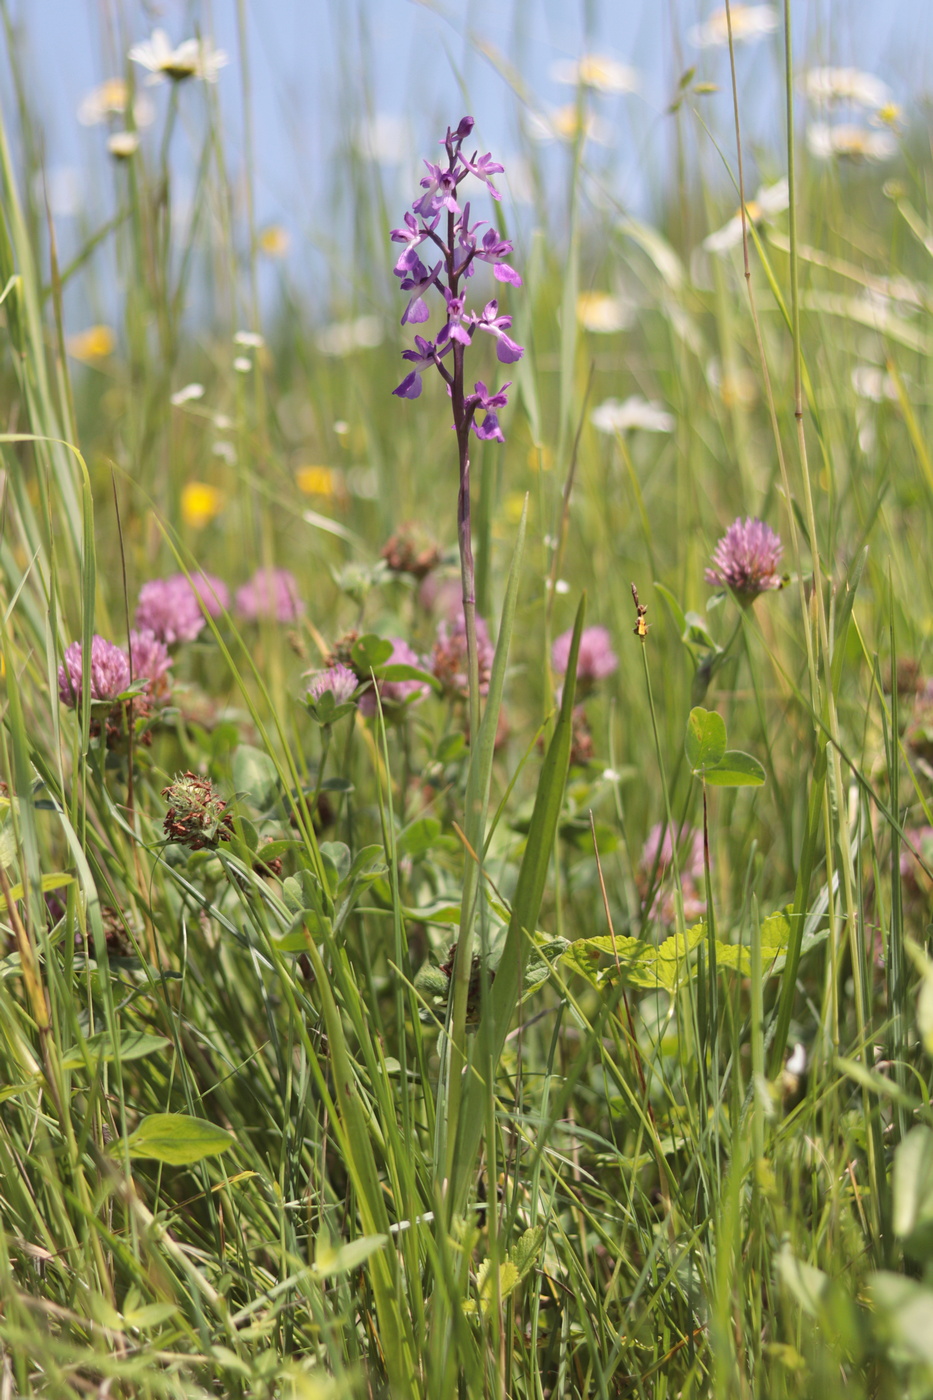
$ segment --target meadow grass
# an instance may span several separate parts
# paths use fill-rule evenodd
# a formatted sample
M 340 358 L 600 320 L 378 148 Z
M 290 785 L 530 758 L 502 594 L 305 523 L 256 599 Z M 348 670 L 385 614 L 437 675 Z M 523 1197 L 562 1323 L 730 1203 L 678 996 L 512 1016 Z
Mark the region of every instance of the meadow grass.
M 788 210 L 749 219 L 732 249 L 702 248 L 740 199 L 686 176 L 652 226 L 625 215 L 571 132 L 566 180 L 515 234 L 522 284 L 503 297 L 523 347 L 500 443 L 472 440 L 476 606 L 492 633 L 480 722 L 470 723 L 467 677 L 437 682 L 459 595 L 456 452 L 443 385 L 428 380 L 417 404 L 390 397 L 403 372 L 389 231 L 403 216 L 347 135 L 353 235 L 332 253 L 335 284 L 352 277 L 373 319 L 320 327 L 284 282 L 267 306 L 259 292 L 265 242 L 248 194 L 263 152 L 231 171 L 214 87 L 178 79 L 136 153 L 114 161 L 112 203 L 66 266 L 42 191 L 41 140 L 5 7 L 9 88 L 1 143 L 0 302 L 4 338 L 0 488 L 0 1058 L 0 1394 L 297 1397 L 924 1396 L 933 1393 L 933 965 L 926 953 L 933 877 L 931 591 L 929 151 L 908 131 L 892 166 L 812 159 L 792 115 L 801 88 L 787 77 L 789 149 L 767 153 L 789 175 Z M 59 698 L 65 648 L 100 637 L 127 648 L 142 585 L 204 570 L 231 589 L 224 606 L 199 606 L 162 685 L 94 703 L 91 667 Z M 785 554 L 757 598 L 705 579 L 716 543 L 736 517 L 761 519 L 782 537 Z M 188 220 L 173 217 L 173 159 L 183 132 L 198 175 Z M 734 127 L 713 134 L 729 178 L 750 202 L 737 101 Z M 338 658 L 353 669 L 349 698 L 308 700 L 308 677 Z M 708 151 L 703 95 L 685 74 L 675 121 Z M 108 280 L 106 326 L 68 325 L 66 311 Z M 275 615 L 255 571 L 288 568 L 298 589 Z M 491 346 L 474 346 L 473 377 L 501 382 Z M 416 659 L 397 669 L 382 639 L 403 639 Z M 248 48 L 224 81 L 250 83 Z

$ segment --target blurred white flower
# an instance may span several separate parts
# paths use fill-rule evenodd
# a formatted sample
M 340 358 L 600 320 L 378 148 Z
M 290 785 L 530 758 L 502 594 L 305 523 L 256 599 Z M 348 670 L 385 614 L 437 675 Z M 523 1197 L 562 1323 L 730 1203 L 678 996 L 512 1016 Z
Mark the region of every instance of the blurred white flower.
M 150 39 L 135 45 L 129 51 L 129 59 L 147 69 L 150 75 L 147 79 L 148 84 L 160 83 L 167 77 L 177 82 L 193 77 L 212 83 L 217 81 L 220 69 L 229 62 L 227 54 L 214 48 L 212 40 L 192 38 L 184 41 L 173 49 L 165 30 L 158 28 L 153 31 Z
M 234 426 L 232 418 L 225 414 L 219 413 L 214 415 L 213 420 L 214 426 L 221 432 L 230 430 Z
M 233 369 L 239 373 L 245 374 L 251 372 L 253 365 L 251 359 L 245 356 L 238 356 L 233 361 Z
M 381 319 L 373 315 L 365 315 L 346 321 L 333 323 L 320 331 L 316 337 L 317 348 L 322 354 L 332 357 L 344 357 L 359 349 L 374 348 L 383 342 L 384 334 Z
M 262 348 L 265 344 L 264 338 L 261 334 L 244 330 L 238 330 L 234 335 L 233 340 L 236 345 L 249 348 Z
M 333 430 L 337 435 L 342 436 L 349 433 L 349 424 L 344 420 L 335 420 L 333 424 Z
M 747 368 L 740 365 L 735 365 L 724 372 L 720 360 L 713 358 L 708 362 L 706 371 L 709 384 L 718 394 L 724 405 L 728 408 L 736 406 L 749 409 L 756 402 L 758 394 L 758 385 L 754 374 Z
M 212 454 L 226 461 L 230 465 L 235 465 L 237 458 L 236 448 L 232 442 L 219 440 L 212 443 Z
M 593 333 L 608 334 L 619 332 L 631 326 L 634 320 L 635 308 L 631 301 L 621 296 L 598 291 L 586 291 L 579 294 L 577 300 L 577 315 L 579 323 L 587 330 Z
M 610 397 L 592 411 L 590 421 L 598 431 L 608 434 L 615 434 L 630 430 L 641 430 L 653 432 L 670 433 L 676 426 L 674 417 L 655 401 L 648 402 L 639 396 L 632 396 L 623 401 Z
M 412 144 L 412 133 L 410 124 L 406 118 L 386 113 L 379 113 L 358 128 L 354 137 L 354 145 L 359 155 L 368 160 L 388 166 L 398 165 L 407 160 Z
M 892 376 L 876 366 L 865 364 L 854 366 L 851 375 L 851 382 L 854 390 L 858 396 L 879 403 L 884 400 L 897 401 L 898 397 L 897 387 Z
M 885 108 L 891 101 L 891 91 L 882 80 L 873 75 L 854 68 L 821 66 L 807 70 L 803 77 L 803 89 L 810 99 L 819 103 L 848 103 L 874 110 Z
M 561 60 L 553 63 L 549 71 L 552 79 L 563 84 L 586 87 L 605 94 L 624 94 L 638 91 L 640 84 L 640 76 L 637 70 L 610 57 L 598 54 L 584 54 L 577 60 Z
M 733 43 L 751 42 L 775 32 L 779 23 L 778 9 L 772 4 L 753 5 L 735 4 L 730 7 Z M 688 32 L 688 39 L 695 47 L 704 48 L 728 45 L 729 37 L 727 11 L 723 8 L 714 12 L 702 23 L 691 28 Z
M 529 110 L 526 115 L 528 136 L 542 144 L 553 141 L 572 142 L 581 134 L 581 118 L 576 104 L 571 103 L 544 113 Z M 582 136 L 601 145 L 609 145 L 613 136 L 610 126 L 595 114 L 584 112 L 582 119 Z
M 897 152 L 897 140 L 890 130 L 869 130 L 854 124 L 845 123 L 834 125 L 816 121 L 807 128 L 807 144 L 811 154 L 818 159 L 828 160 L 837 157 L 854 161 L 880 161 L 892 158 Z
M 358 465 L 349 469 L 346 476 L 348 489 L 352 495 L 364 499 L 376 499 L 379 494 L 379 477 L 375 468 Z
M 181 406 L 191 401 L 197 400 L 203 397 L 205 390 L 203 385 L 196 382 L 192 382 L 172 394 L 170 398 L 170 403 L 174 406 Z
M 129 99 L 129 86 L 123 78 L 115 77 L 107 80 L 84 96 L 77 110 L 78 121 L 83 125 L 90 126 L 101 124 L 112 116 L 125 116 Z M 139 128 L 150 125 L 156 116 L 152 101 L 143 94 L 137 94 L 133 104 L 133 115 L 135 126 Z
M 111 134 L 107 140 L 107 151 L 117 159 L 127 159 L 137 152 L 140 142 L 140 138 L 138 133 L 134 131 L 122 131 Z
M 748 220 L 756 225 L 787 209 L 789 202 L 788 180 L 784 178 L 770 186 L 760 188 L 753 199 L 746 203 L 746 212 Z M 741 213 L 737 212 L 724 226 L 704 239 L 702 246 L 707 252 L 724 253 L 742 242 L 742 224 Z

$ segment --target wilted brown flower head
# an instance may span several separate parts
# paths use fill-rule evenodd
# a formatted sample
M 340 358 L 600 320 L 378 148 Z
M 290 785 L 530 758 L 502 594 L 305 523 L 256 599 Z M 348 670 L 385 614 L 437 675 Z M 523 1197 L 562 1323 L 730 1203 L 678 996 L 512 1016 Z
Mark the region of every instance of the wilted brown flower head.
M 169 804 L 162 828 L 169 841 L 185 845 L 193 851 L 205 848 L 215 849 L 220 842 L 229 840 L 232 833 L 231 816 L 225 811 L 227 803 L 220 798 L 210 779 L 189 771 L 176 777 L 161 793 Z
M 441 558 L 441 548 L 419 522 L 405 522 L 387 541 L 381 552 L 381 556 L 393 572 L 409 574 L 420 581 L 437 566 Z

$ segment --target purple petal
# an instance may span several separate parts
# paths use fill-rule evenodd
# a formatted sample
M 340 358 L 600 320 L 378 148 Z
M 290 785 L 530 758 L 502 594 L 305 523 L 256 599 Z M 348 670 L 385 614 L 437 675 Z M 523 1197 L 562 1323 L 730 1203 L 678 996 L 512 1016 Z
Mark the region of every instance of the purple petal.
M 420 396 L 422 389 L 421 377 L 416 371 L 412 371 L 405 378 L 391 393 L 396 396 L 412 400 Z
M 523 348 L 506 335 L 500 333 L 497 339 L 497 358 L 499 362 L 509 364 L 518 361 L 523 355 Z

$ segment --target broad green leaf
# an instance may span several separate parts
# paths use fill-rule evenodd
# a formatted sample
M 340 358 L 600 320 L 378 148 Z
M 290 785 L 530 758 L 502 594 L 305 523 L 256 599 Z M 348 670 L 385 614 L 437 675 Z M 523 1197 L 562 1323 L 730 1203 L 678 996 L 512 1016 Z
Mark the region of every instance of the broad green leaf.
M 320 847 L 321 858 L 328 873 L 331 894 L 335 895 L 338 889 L 349 873 L 351 866 L 351 854 L 348 846 L 342 842 L 321 842 Z
M 706 924 L 701 922 L 690 929 L 683 936 L 675 934 L 658 944 L 630 937 L 600 935 L 589 939 L 580 939 L 569 945 L 560 958 L 598 987 L 610 982 L 620 975 L 627 985 L 649 989 L 661 989 L 674 992 L 695 974 L 694 952 L 706 939 Z M 739 971 L 745 977 L 751 972 L 750 954 L 746 946 L 716 941 L 717 966 Z M 603 956 L 610 960 L 607 966 L 600 966 Z
M 135 1158 L 149 1158 L 174 1166 L 191 1165 L 207 1157 L 227 1151 L 235 1142 L 234 1134 L 207 1120 L 183 1114 L 161 1113 L 146 1116 L 127 1140 L 129 1155 Z M 119 1143 L 114 1146 L 119 1152 Z
M 250 745 L 240 744 L 234 754 L 232 761 L 232 774 L 235 791 L 246 796 L 252 805 L 260 811 L 266 810 L 274 801 L 278 791 L 279 781 L 275 763 L 266 752 Z
M 441 822 L 435 817 L 423 817 L 414 821 L 399 834 L 397 842 L 397 854 L 399 858 L 408 857 L 416 860 L 429 852 L 436 843 L 441 833 Z
M 119 1058 L 121 1062 L 139 1059 L 155 1053 L 165 1053 L 171 1042 L 162 1036 L 139 1032 L 130 1032 L 119 1039 Z M 111 1038 L 106 1031 L 89 1038 L 86 1043 L 87 1057 L 93 1063 L 101 1060 L 108 1063 L 116 1058 Z M 69 1069 L 82 1068 L 87 1060 L 76 1045 L 65 1051 L 62 1058 L 62 1067 Z
M 156 1327 L 165 1322 L 179 1311 L 176 1304 L 165 1302 L 157 1303 L 140 1306 L 123 1314 L 123 1321 L 126 1328 L 131 1329 L 147 1330 Z
M 351 651 L 352 663 L 359 673 L 365 675 L 385 663 L 393 653 L 392 643 L 374 634 L 367 634 L 357 640 Z
M 414 680 L 422 682 L 440 695 L 443 687 L 434 675 L 422 669 L 406 663 L 391 663 L 372 668 L 377 679 L 393 682 Z
M 485 1317 L 496 1303 L 495 1281 L 496 1277 L 491 1268 L 491 1261 L 487 1258 L 481 1263 L 477 1275 L 477 1290 L 480 1310 Z M 503 1302 L 518 1284 L 521 1276 L 518 1268 L 509 1258 L 499 1264 L 498 1275 L 499 1293 Z M 463 1306 L 464 1312 L 469 1314 L 476 1312 L 476 1300 L 466 1299 Z
M 819 1269 L 797 1258 L 786 1244 L 777 1257 L 777 1270 L 780 1280 L 808 1316 L 815 1319 L 820 1316 L 831 1282 L 829 1276 Z
M 532 1267 L 539 1254 L 545 1238 L 545 1227 L 540 1225 L 526 1230 L 515 1244 L 509 1251 L 509 1258 L 518 1270 L 520 1278 L 524 1278 Z
M 933 1367 L 933 1290 L 919 1282 L 894 1272 L 879 1271 L 868 1275 L 867 1279 L 873 1311 L 887 1342 L 894 1345 L 910 1359 L 927 1367 Z
M 905 941 L 907 951 L 922 978 L 918 994 L 917 1007 L 917 1024 L 925 1050 L 929 1055 L 933 1055 L 933 963 L 921 947 L 908 937 Z
M 909 1131 L 897 1148 L 894 1157 L 892 1180 L 892 1222 L 894 1233 L 905 1241 L 905 1249 L 913 1258 L 924 1260 L 933 1253 L 933 1129 L 925 1125 L 917 1125 Z
M 729 750 L 715 766 L 704 770 L 702 779 L 710 786 L 726 787 L 759 786 L 765 783 L 765 770 L 757 759 L 741 751 Z
M 319 1277 L 329 1277 L 357 1269 L 377 1251 L 383 1249 L 390 1239 L 387 1234 L 380 1233 L 361 1237 L 336 1247 L 327 1239 L 318 1240 L 312 1272 Z
M 690 711 L 686 730 L 685 753 L 692 772 L 696 776 L 704 776 L 707 771 L 720 763 L 726 751 L 726 726 L 718 712 L 696 707 Z

